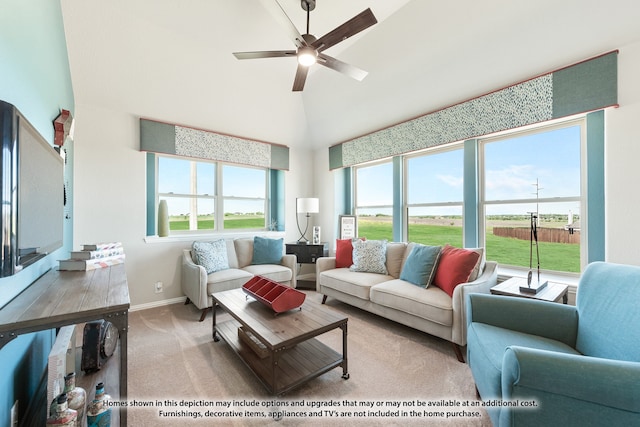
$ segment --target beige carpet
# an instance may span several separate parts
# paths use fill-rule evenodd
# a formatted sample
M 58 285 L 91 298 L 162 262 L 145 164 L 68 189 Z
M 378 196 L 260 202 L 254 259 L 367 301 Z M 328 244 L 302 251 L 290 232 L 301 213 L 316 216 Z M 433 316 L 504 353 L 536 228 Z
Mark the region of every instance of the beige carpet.
M 457 361 L 450 343 L 389 321 L 329 298 L 326 305 L 348 315 L 348 360 L 350 380 L 341 379 L 342 369 L 337 368 L 288 393 L 279 400 L 269 395 L 260 382 L 224 341 L 213 342 L 211 315 L 203 322 L 198 322 L 199 312 L 194 306 L 178 304 L 130 313 L 128 391 L 128 426 L 218 425 L 233 426 L 297 425 L 338 426 L 350 424 L 372 426 L 442 425 L 457 426 L 491 426 L 486 411 L 477 405 L 474 384 L 468 366 Z M 320 336 L 321 341 L 340 352 L 342 336 L 339 329 Z M 277 401 L 280 410 L 290 413 L 302 412 L 301 416 L 285 416 L 277 422 L 268 413 L 274 409 L 266 406 Z M 227 412 L 226 416 L 204 417 L 207 412 Z M 308 298 L 320 299 L 320 295 L 308 290 Z M 248 415 L 248 411 L 264 413 L 265 417 Z M 434 412 L 444 412 L 445 416 L 428 416 Z M 180 416 L 166 415 L 161 413 L 181 412 Z M 446 412 L 455 412 L 457 416 L 446 418 Z M 193 412 L 199 412 L 204 418 L 195 419 Z M 246 402 L 261 405 L 256 407 L 242 405 Z M 453 402 L 461 406 L 441 406 Z M 181 402 L 199 406 L 186 407 Z M 228 315 L 219 313 L 219 320 Z M 465 416 L 474 412 L 480 416 Z M 393 407 L 395 401 L 403 406 Z M 153 405 L 145 408 L 138 404 Z M 426 406 L 430 402 L 439 406 Z M 332 403 L 340 406 L 325 406 Z

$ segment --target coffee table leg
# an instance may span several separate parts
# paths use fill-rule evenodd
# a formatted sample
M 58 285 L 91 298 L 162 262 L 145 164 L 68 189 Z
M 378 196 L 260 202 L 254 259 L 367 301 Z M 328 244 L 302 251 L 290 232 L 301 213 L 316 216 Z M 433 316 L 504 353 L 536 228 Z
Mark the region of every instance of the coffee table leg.
M 339 327 L 342 329 L 343 335 L 343 361 L 342 365 L 343 369 L 343 373 L 342 378 L 346 380 L 350 378 L 350 376 L 348 372 L 348 368 L 347 345 L 347 322 L 344 323 L 344 324 Z
M 212 335 L 214 342 L 218 342 L 220 339 L 217 334 L 216 323 L 216 311 L 217 313 L 216 306 L 217 304 L 214 298 L 213 302 L 212 317 Z

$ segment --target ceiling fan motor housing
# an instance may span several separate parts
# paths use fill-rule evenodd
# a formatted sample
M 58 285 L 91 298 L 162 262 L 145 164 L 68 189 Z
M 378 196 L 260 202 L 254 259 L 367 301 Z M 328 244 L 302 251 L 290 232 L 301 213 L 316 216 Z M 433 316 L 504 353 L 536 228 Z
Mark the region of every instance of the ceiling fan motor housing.
M 316 0 L 301 0 L 301 6 L 303 10 L 308 11 L 313 11 L 315 8 L 316 4 Z

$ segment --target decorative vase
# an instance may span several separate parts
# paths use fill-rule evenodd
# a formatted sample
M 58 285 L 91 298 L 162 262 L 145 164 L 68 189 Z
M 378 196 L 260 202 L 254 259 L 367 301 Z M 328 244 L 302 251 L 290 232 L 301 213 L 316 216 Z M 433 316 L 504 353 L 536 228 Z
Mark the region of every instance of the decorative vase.
M 50 416 L 46 421 L 46 426 L 54 426 L 75 427 L 78 415 L 77 411 L 73 410 L 68 407 L 67 397 L 67 393 L 62 393 L 54 400 L 55 404 L 55 413 Z
M 320 226 L 314 226 L 313 229 L 313 235 L 312 240 L 313 244 L 320 244 L 321 238 L 321 230 Z
M 86 391 L 82 388 L 76 386 L 76 372 L 71 372 L 65 376 L 65 386 L 64 391 L 67 395 L 67 400 L 69 408 L 77 411 L 77 427 L 83 427 L 84 425 L 86 406 Z
M 158 236 L 165 237 L 169 235 L 169 227 L 168 206 L 166 200 L 160 200 L 158 210 Z
M 112 398 L 105 393 L 103 382 L 96 384 L 95 398 L 89 405 L 87 409 L 87 427 L 110 427 L 112 408 L 106 403 Z

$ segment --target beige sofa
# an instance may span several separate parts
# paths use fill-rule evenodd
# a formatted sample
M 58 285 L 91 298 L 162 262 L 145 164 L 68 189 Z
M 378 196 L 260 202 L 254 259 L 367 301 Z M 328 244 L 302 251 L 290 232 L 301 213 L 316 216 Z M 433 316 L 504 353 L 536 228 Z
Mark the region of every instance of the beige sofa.
M 208 310 L 213 306 L 211 293 L 239 288 L 253 277 L 259 275 L 292 287 L 296 288 L 296 277 L 295 273 L 297 261 L 295 255 L 283 255 L 280 264 L 262 264 L 252 265 L 253 251 L 253 238 L 239 238 L 226 240 L 227 255 L 230 268 L 212 273 L 207 275 L 205 268 L 195 263 L 190 249 L 183 249 L 181 276 L 181 288 L 187 298 L 185 304 L 191 302 L 202 311 L 200 321 L 204 320 Z
M 349 304 L 449 341 L 453 344 L 458 361 L 464 362 L 460 346 L 466 345 L 466 320 L 465 303 L 469 293 L 489 293 L 491 287 L 497 284 L 497 262 L 486 261 L 477 278 L 471 282 L 458 285 L 454 290 L 452 297 L 438 287 L 431 285 L 424 289 L 399 278 L 406 259 L 413 248 L 414 243 L 388 243 L 386 251 L 386 265 L 388 274 L 384 274 L 352 271 L 348 268 L 335 268 L 335 257 L 319 258 L 316 263 L 317 291 L 324 295 L 323 304 L 328 295 Z

